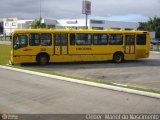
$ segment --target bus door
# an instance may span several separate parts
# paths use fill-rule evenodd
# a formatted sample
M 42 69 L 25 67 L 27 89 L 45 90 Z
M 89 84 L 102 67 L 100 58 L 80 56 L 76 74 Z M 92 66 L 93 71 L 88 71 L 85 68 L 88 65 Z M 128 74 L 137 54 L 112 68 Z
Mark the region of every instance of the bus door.
M 135 35 L 131 35 L 127 34 L 126 36 L 125 34 L 125 54 L 135 54 Z
M 64 55 L 68 54 L 68 41 L 67 43 L 68 39 L 67 34 L 55 34 L 55 43 L 54 41 L 55 45 L 54 50 L 55 55 Z

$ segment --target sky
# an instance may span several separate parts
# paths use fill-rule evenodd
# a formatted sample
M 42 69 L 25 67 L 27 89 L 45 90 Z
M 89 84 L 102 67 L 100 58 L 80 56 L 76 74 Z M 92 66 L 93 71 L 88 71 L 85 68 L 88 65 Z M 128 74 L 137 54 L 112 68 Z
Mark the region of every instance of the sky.
M 82 12 L 82 0 L 5 0 L 0 0 L 0 19 L 6 18 L 9 17 L 16 17 L 19 19 L 35 19 L 40 17 L 40 1 L 41 1 L 41 14 L 42 18 L 59 19 L 72 19 L 85 18 L 85 16 Z M 147 21 L 149 17 L 153 17 L 155 16 L 160 17 L 160 0 L 90 0 L 91 2 L 91 15 L 88 17 L 92 18 L 103 19 L 119 21 L 129 21 L 138 22 Z

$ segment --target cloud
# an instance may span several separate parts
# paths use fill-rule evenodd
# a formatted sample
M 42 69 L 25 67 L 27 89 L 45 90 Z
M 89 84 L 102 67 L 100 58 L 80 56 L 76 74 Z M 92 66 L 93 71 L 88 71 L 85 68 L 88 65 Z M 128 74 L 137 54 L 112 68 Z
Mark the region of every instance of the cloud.
M 92 16 L 100 16 L 104 17 L 113 16 L 121 16 L 136 15 L 150 17 L 156 16 L 160 16 L 160 1 L 158 0 L 108 0 L 90 0 L 92 4 Z M 80 18 L 85 17 L 82 13 L 82 0 L 41 0 L 41 2 L 42 8 L 41 6 L 42 13 L 42 17 L 45 18 L 61 19 L 66 18 Z M 17 17 L 20 19 L 30 19 L 39 18 L 40 4 L 40 0 L 1 0 L 0 14 L 0 18 L 13 17 Z
M 107 16 L 107 15 L 111 16 L 120 15 L 137 14 L 148 16 L 156 16 L 154 15 L 160 16 L 160 13 L 158 12 L 160 9 L 160 5 L 159 0 L 137 0 L 139 1 L 135 0 L 102 0 L 98 4 L 96 0 L 92 0 L 93 2 L 94 7 L 93 10 L 94 13 L 92 14 L 101 14 L 101 16 Z

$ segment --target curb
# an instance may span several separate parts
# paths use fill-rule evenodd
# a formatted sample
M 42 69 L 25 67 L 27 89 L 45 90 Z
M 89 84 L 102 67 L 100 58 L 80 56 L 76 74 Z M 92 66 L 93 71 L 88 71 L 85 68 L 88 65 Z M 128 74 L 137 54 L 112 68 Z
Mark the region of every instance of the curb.
M 153 93 L 149 92 L 140 91 L 126 88 L 119 87 L 110 85 L 103 84 L 91 82 L 79 80 L 77 79 L 69 78 L 53 75 L 48 74 L 32 71 L 26 70 L 15 68 L 4 66 L 0 65 L 0 68 L 5 69 L 12 70 L 20 72 L 29 74 L 36 75 L 44 77 L 52 78 L 61 80 L 71 82 L 85 85 L 92 86 L 96 87 L 103 88 L 116 91 L 128 93 L 139 95 L 150 97 L 156 98 L 160 99 L 160 94 Z
M 156 54 L 160 53 L 160 51 L 151 51 L 149 52 L 156 53 L 158 53 Z

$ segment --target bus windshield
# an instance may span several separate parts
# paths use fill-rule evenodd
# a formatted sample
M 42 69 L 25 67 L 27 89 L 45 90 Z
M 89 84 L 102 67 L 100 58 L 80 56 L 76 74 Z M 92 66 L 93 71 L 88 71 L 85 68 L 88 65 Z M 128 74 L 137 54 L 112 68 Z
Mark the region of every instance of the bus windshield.
M 13 39 L 13 43 L 14 49 L 18 49 L 24 47 L 26 47 L 28 44 L 28 37 L 25 35 L 15 35 Z

